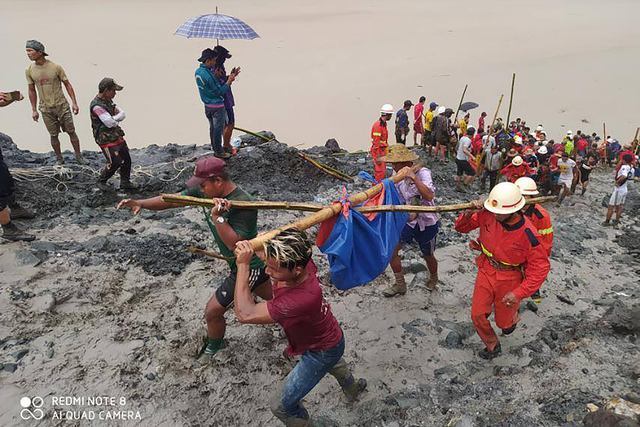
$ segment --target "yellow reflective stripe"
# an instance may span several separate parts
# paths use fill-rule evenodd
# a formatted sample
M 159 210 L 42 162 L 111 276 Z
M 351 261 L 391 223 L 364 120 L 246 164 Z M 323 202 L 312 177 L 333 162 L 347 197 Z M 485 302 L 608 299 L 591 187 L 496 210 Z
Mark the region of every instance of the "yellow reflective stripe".
M 545 235 L 553 233 L 553 227 L 550 227 L 546 229 L 539 229 L 538 232 L 541 235 Z
M 487 257 L 492 258 L 493 258 L 493 254 L 486 249 L 482 243 L 481 241 L 480 243 L 482 251 Z M 495 261 L 500 263 L 501 264 L 511 266 L 519 266 L 519 264 L 512 264 L 497 260 L 494 259 Z
M 382 134 L 378 132 L 375 132 L 371 134 L 374 136 L 381 136 Z

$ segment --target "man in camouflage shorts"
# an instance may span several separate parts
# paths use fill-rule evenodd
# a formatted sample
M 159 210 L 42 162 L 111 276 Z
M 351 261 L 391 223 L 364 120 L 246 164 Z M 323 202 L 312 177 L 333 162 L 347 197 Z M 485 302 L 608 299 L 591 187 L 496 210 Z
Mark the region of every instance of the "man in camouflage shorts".
M 41 114 L 46 127 L 50 135 L 51 144 L 59 164 L 64 163 L 58 136 L 61 130 L 69 135 L 78 163 L 83 163 L 79 140 L 75 130 L 72 113 L 77 115 L 79 111 L 78 105 L 73 87 L 68 79 L 64 70 L 60 65 L 54 63 L 46 58 L 47 54 L 43 44 L 35 40 L 29 40 L 26 44 L 27 57 L 34 62 L 28 66 L 25 73 L 29 88 L 29 98 L 32 109 L 32 119 L 37 122 Z M 62 91 L 63 84 L 72 102 L 70 106 Z

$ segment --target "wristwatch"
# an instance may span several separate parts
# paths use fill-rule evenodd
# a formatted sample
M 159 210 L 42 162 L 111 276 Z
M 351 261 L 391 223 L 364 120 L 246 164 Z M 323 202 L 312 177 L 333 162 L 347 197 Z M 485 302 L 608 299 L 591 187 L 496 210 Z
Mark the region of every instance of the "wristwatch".
M 224 224 L 225 222 L 225 218 L 221 216 L 220 216 L 216 218 L 215 221 L 220 224 Z

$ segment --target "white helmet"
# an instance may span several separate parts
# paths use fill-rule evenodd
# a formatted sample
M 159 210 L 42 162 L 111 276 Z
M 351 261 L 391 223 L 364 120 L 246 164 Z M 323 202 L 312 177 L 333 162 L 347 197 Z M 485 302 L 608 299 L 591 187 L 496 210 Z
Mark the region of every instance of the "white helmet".
M 436 112 L 438 115 L 444 113 L 446 110 L 445 106 L 439 106 Z
M 572 131 L 570 130 L 568 130 L 566 134 L 568 135 L 566 136 L 572 136 Z
M 392 114 L 394 113 L 394 109 L 392 105 L 390 104 L 385 104 L 381 107 L 380 112 L 382 114 Z
M 544 130 L 543 126 L 541 125 L 539 125 L 536 127 L 536 131 L 539 132 L 543 132 Z
M 518 186 L 510 182 L 503 182 L 496 185 L 492 190 L 484 203 L 484 207 L 489 211 L 496 214 L 511 214 L 520 210 L 525 204 L 525 200 Z
M 546 146 L 542 145 L 537 151 L 539 154 L 546 155 L 548 152 L 548 150 Z
M 522 165 L 523 161 L 522 157 L 518 155 L 512 159 L 512 163 L 514 166 L 518 166 Z
M 539 195 L 539 191 L 538 191 L 536 183 L 532 178 L 528 177 L 520 177 L 515 181 L 515 185 L 521 190 L 522 195 L 528 195 L 532 196 Z

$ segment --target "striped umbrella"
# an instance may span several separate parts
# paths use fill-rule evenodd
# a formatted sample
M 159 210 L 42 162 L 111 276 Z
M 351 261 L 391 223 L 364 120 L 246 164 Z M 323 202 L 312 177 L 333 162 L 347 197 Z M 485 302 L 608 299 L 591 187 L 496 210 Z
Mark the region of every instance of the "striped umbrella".
M 248 25 L 243 21 L 237 18 L 222 14 L 218 14 L 216 9 L 216 13 L 194 17 L 189 19 L 178 28 L 175 34 L 188 38 L 205 38 L 221 40 L 238 39 L 254 39 L 260 36 Z

